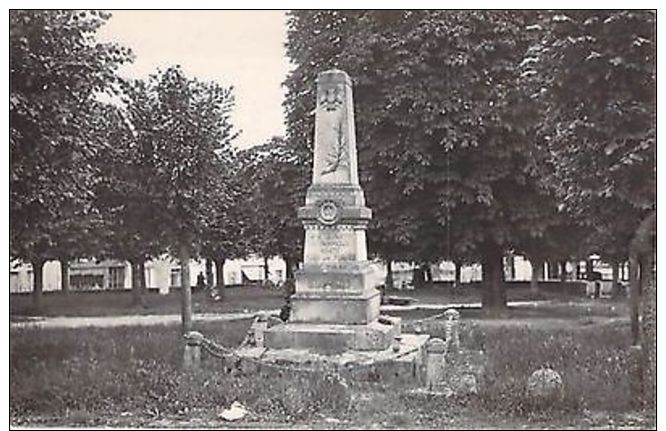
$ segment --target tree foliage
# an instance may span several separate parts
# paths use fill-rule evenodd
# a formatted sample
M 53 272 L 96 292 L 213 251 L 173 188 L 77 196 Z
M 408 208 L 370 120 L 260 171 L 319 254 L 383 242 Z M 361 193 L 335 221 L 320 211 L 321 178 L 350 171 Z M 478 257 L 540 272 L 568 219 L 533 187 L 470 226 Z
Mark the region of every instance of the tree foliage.
M 108 14 L 94 11 L 14 10 L 10 12 L 10 217 L 12 221 L 10 252 L 12 257 L 30 260 L 47 252 L 54 242 L 53 237 L 59 225 L 52 222 L 65 218 L 68 211 L 87 211 L 90 195 L 89 187 L 96 172 L 89 159 L 107 144 L 96 120 L 105 107 L 95 96 L 101 92 L 112 92 L 116 81 L 115 71 L 119 65 L 132 59 L 129 50 L 113 44 L 102 44 L 94 41 L 94 33 L 109 18 Z
M 232 89 L 223 87 L 216 83 L 206 83 L 186 77 L 179 67 L 172 67 L 144 81 L 136 81 L 127 87 L 129 117 L 135 137 L 134 145 L 141 149 L 148 172 L 144 179 L 144 186 L 152 197 L 158 219 L 168 244 L 174 252 L 181 244 L 192 244 L 200 238 L 207 224 L 212 199 L 224 200 L 228 198 L 223 190 L 217 187 L 219 168 L 217 158 L 223 153 L 230 151 L 230 143 L 234 136 L 229 118 L 233 103 Z
M 252 237 L 250 233 L 252 228 L 251 205 L 249 200 L 250 192 L 250 185 L 245 177 L 239 152 L 235 150 L 219 154 L 216 159 L 215 190 L 209 197 L 210 213 L 203 233 L 202 240 L 201 256 L 206 258 L 215 263 L 217 286 L 221 288 L 224 284 L 223 267 L 226 260 L 246 257 L 251 251 Z
M 252 219 L 251 229 L 247 232 L 252 239 L 250 249 L 267 258 L 278 256 L 283 257 L 289 266 L 302 259 L 303 235 L 302 225 L 296 216 L 296 209 L 304 204 L 306 173 L 297 152 L 280 137 L 273 137 L 267 143 L 247 149 L 241 155 L 242 175 L 250 186 L 248 190 L 248 212 Z
M 561 202 L 584 223 L 595 227 L 592 247 L 613 260 L 626 257 L 629 240 L 642 219 L 656 207 L 656 13 L 648 11 L 566 11 L 541 14 L 533 30 L 539 35 L 523 63 L 524 74 L 531 76 L 533 97 L 541 103 L 544 111 L 542 127 L 539 131 L 537 142 L 548 157 L 549 168 L 545 177 L 556 191 Z
M 108 107 L 97 96 L 102 93 L 114 93 L 117 81 L 115 72 L 119 65 L 131 60 L 130 50 L 114 44 L 97 42 L 94 38 L 95 31 L 109 18 L 109 14 L 95 11 L 55 10 L 11 10 L 10 16 L 10 257 L 32 262 L 35 273 L 35 307 L 40 308 L 42 266 L 47 259 L 92 254 L 90 228 L 98 218 L 93 205 L 92 187 L 98 174 L 95 164 L 90 161 L 107 146 L 105 125 L 100 123 Z
M 219 216 L 212 201 L 230 201 L 228 190 L 220 185 L 222 180 L 219 176 L 220 159 L 230 150 L 230 142 L 235 136 L 230 120 L 230 114 L 234 101 L 231 88 L 224 87 L 214 82 L 204 82 L 186 77 L 179 67 L 175 66 L 151 76 L 145 81 L 138 80 L 129 83 L 126 87 L 128 118 L 133 135 L 133 143 L 144 158 L 142 165 L 148 174 L 141 178 L 152 202 L 151 211 L 152 219 L 141 219 L 139 223 L 155 224 L 161 231 L 160 237 L 170 255 L 178 257 L 181 267 L 182 313 L 183 332 L 191 330 L 191 301 L 189 271 L 190 258 L 200 253 L 204 237 L 208 232 L 208 226 Z
M 291 15 L 288 52 L 297 65 L 287 82 L 289 90 L 287 103 L 289 134 L 302 146 L 308 145 L 307 136 L 311 135 L 314 79 L 319 71 L 331 68 L 347 70 L 354 82 L 359 166 L 364 189 L 375 215 L 369 235 L 371 244 L 379 255 L 412 256 L 413 260 L 433 261 L 443 258 L 480 256 L 492 249 L 493 263 L 521 236 L 541 234 L 551 221 L 543 216 L 543 202 L 549 199 L 535 184 L 535 167 L 531 134 L 539 115 L 522 89 L 520 64 L 531 41 L 525 31 L 533 16 L 529 13 L 498 11 L 298 11 Z

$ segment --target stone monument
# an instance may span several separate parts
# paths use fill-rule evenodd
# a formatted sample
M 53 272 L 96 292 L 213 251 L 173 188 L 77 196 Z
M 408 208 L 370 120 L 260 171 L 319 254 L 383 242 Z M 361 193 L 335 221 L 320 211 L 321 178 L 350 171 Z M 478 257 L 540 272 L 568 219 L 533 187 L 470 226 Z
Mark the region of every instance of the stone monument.
M 344 71 L 330 70 L 319 74 L 317 78 L 314 154 L 312 183 L 307 191 L 305 205 L 299 209 L 298 216 L 305 228 L 304 259 L 302 268 L 295 273 L 295 294 L 291 297 L 292 309 L 289 323 L 272 327 L 265 332 L 265 346 L 271 349 L 307 349 L 317 352 L 356 350 L 382 350 L 390 348 L 394 340 L 400 336 L 400 320 L 396 318 L 380 317 L 380 293 L 372 283 L 372 269 L 367 259 L 365 230 L 373 212 L 365 206 L 364 194 L 358 182 L 357 157 L 351 80 Z

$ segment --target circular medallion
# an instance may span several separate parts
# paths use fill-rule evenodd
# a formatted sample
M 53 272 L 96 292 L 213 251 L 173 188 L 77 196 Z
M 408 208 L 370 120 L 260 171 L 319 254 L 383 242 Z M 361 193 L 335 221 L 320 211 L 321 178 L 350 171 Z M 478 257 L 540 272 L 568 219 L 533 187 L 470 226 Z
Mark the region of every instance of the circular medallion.
M 323 223 L 328 225 L 333 224 L 337 221 L 338 217 L 338 207 L 334 202 L 330 201 L 325 201 L 320 205 L 319 212 L 319 220 Z

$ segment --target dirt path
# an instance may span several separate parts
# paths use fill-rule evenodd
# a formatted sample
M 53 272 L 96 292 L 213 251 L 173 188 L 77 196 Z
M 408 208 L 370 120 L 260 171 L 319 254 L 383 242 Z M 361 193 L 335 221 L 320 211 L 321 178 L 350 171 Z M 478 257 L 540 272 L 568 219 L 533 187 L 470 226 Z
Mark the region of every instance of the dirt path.
M 35 327 L 40 328 L 55 328 L 106 327 L 131 326 L 170 325 L 180 323 L 180 314 L 160 314 L 158 315 L 133 315 L 111 316 L 81 317 L 62 316 L 56 317 L 34 317 L 11 323 L 11 328 Z M 386 305 L 381 306 L 381 311 L 405 311 L 424 310 L 433 311 L 444 310 L 452 307 L 460 309 L 465 308 L 479 308 L 481 303 L 472 302 L 468 303 L 432 304 Z M 230 321 L 250 319 L 260 312 L 272 314 L 277 314 L 280 310 L 260 310 L 249 312 L 211 313 L 194 314 L 194 320 L 199 322 L 216 321 Z M 548 301 L 513 301 L 507 305 L 524 307 L 535 306 L 546 303 Z
M 431 310 L 435 311 L 440 310 L 445 310 L 449 308 L 463 309 L 470 308 L 481 308 L 482 304 L 479 300 L 479 302 L 451 303 L 444 304 L 426 303 L 420 304 L 420 303 L 405 305 L 381 305 L 381 311 L 404 311 L 427 310 Z M 549 304 L 553 302 L 549 300 L 540 300 L 536 301 L 508 301 L 506 306 L 513 307 L 536 307 Z
M 27 327 L 36 328 L 66 328 L 97 327 L 106 328 L 111 327 L 130 326 L 170 325 L 180 323 L 181 316 L 177 314 L 163 314 L 161 315 L 137 315 L 86 317 L 43 317 L 31 318 L 27 320 L 18 322 L 11 322 L 11 328 L 22 328 Z M 243 312 L 212 314 L 195 314 L 193 317 L 195 322 L 220 321 L 231 321 L 249 319 L 253 318 L 258 312 Z M 278 310 L 265 310 L 263 311 L 271 314 L 280 312 Z
M 61 316 L 55 317 L 30 317 L 23 320 L 9 323 L 11 328 L 70 328 L 93 327 L 104 328 L 128 326 L 174 325 L 180 323 L 180 314 L 156 314 L 154 315 L 131 315 L 109 316 L 81 317 Z M 580 316 L 576 318 L 566 317 L 546 317 L 534 318 L 513 317 L 509 319 L 483 319 L 477 320 L 483 325 L 537 325 L 545 327 L 561 327 L 563 323 L 567 325 L 579 326 L 588 324 L 624 322 L 629 320 L 625 317 Z M 386 312 L 442 311 L 448 308 L 467 309 L 481 308 L 481 302 L 435 304 L 431 303 L 400 305 L 381 305 L 381 311 Z M 251 319 L 259 313 L 278 314 L 278 309 L 220 313 L 200 313 L 193 316 L 195 322 L 228 321 Z M 552 306 L 554 301 L 508 301 L 509 306 L 527 309 Z M 404 319 L 406 323 L 414 319 Z M 469 321 L 477 321 L 474 317 Z

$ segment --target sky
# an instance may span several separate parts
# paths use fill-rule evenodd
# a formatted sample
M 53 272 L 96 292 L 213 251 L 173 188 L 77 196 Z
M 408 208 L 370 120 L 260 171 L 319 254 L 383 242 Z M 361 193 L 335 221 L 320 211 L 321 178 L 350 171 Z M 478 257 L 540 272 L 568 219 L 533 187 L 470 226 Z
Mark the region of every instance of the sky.
M 235 104 L 232 121 L 240 134 L 235 143 L 238 147 L 243 148 L 263 143 L 273 136 L 285 134 L 283 109 L 284 89 L 281 85 L 291 67 L 283 45 L 286 41 L 286 11 L 195 11 L 144 10 L 140 11 L 112 11 L 112 18 L 98 32 L 98 38 L 103 41 L 114 41 L 132 49 L 135 56 L 133 64 L 123 66 L 119 72 L 120 76 L 140 78 L 172 65 L 179 64 L 188 76 L 208 81 L 213 80 L 225 86 L 234 86 Z

